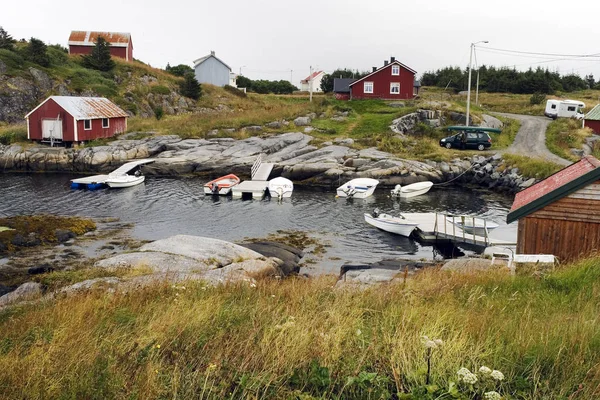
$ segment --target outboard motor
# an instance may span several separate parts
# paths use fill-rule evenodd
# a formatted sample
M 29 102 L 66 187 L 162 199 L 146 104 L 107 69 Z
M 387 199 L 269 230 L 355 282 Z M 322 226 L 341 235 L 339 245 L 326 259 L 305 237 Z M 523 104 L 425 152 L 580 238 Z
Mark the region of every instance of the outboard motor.
M 347 186 L 347 188 L 343 190 L 346 195 L 351 198 L 356 192 L 355 188 L 352 186 Z
M 218 194 L 219 190 L 219 187 L 217 183 L 213 183 L 211 189 L 213 194 Z
M 394 196 L 400 196 L 401 192 L 401 186 L 402 185 L 398 184 L 391 190 L 391 195 Z
M 380 214 L 380 210 L 377 208 L 375 208 L 372 213 L 372 215 L 374 218 L 378 218 L 379 214 Z

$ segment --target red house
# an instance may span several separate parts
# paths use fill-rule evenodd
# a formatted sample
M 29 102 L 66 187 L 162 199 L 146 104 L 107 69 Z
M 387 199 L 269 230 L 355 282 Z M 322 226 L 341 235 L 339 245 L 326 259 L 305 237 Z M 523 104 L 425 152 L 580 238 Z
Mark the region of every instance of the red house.
M 600 135 L 600 105 L 596 105 L 592 110 L 585 115 L 584 122 L 584 126 L 590 128 L 595 134 Z
M 44 101 L 24 117 L 27 121 L 28 139 L 41 142 L 62 143 L 82 142 L 100 138 L 112 137 L 116 134 L 125 132 L 127 128 L 127 113 L 106 98 L 93 97 L 51 96 Z
M 96 43 L 98 37 L 102 37 L 110 44 L 110 52 L 112 56 L 122 58 L 128 61 L 133 61 L 133 47 L 130 33 L 108 32 L 74 31 L 72 31 L 70 35 L 68 43 L 69 47 L 69 54 L 82 55 L 89 54 Z
M 389 100 L 404 99 L 410 99 L 414 98 L 414 80 L 416 72 L 412 69 L 396 60 L 393 56 L 389 63 L 385 61 L 384 66 L 378 69 L 373 66 L 373 72 L 366 76 L 350 84 L 350 99 L 367 99 L 372 98 Z

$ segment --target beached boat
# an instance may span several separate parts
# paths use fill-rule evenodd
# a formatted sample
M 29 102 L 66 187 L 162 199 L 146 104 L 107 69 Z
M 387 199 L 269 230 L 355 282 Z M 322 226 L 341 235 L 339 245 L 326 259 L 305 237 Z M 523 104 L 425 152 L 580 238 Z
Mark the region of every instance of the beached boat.
M 239 184 L 240 180 L 237 176 L 233 174 L 229 174 L 216 179 L 209 182 L 205 184 L 203 188 L 206 195 L 212 195 L 210 194 L 219 195 L 226 195 L 230 193 L 233 187 Z
M 403 198 L 408 198 L 418 196 L 426 193 L 430 190 L 433 185 L 433 183 L 429 181 L 424 181 L 411 184 L 405 186 L 397 185 L 395 187 L 391 192 L 392 196 Z
M 286 178 L 282 177 L 278 177 L 269 181 L 268 185 L 269 193 L 271 197 L 286 198 L 291 197 L 293 190 L 293 182 Z
M 399 217 L 395 217 L 388 214 L 380 213 L 379 214 L 376 209 L 373 214 L 365 213 L 364 218 L 367 223 L 380 229 L 392 233 L 404 236 L 409 237 L 413 231 L 419 224 L 419 223 L 407 219 L 401 216 Z
M 481 218 L 474 217 L 470 216 L 447 216 L 446 219 L 457 227 L 465 231 L 466 233 L 473 234 L 480 236 L 487 236 L 486 229 L 488 233 L 494 229 L 498 228 L 499 225 L 493 222 L 487 221 Z
M 154 162 L 156 160 L 150 159 L 141 159 L 126 163 L 121 166 L 107 175 L 98 175 L 71 180 L 71 189 L 82 189 L 86 188 L 90 190 L 94 190 L 108 186 L 114 188 L 120 188 L 134 186 L 144 182 L 145 179 L 141 171 L 141 166 L 147 164 Z
M 379 182 L 378 180 L 370 178 L 357 178 L 349 181 L 337 188 L 337 196 L 341 197 L 360 198 L 365 198 L 371 196 Z

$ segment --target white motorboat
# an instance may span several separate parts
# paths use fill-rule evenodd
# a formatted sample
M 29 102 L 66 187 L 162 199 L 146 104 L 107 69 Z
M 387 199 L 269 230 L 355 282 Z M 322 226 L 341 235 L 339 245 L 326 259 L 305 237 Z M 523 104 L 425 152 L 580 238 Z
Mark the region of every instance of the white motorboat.
M 388 214 L 380 213 L 379 214 L 376 209 L 373 214 L 365 213 L 364 218 L 367 223 L 380 229 L 388 232 L 404 236 L 409 237 L 413 231 L 419 224 L 419 223 L 407 219 L 401 216 L 399 217 L 395 217 Z
M 107 175 L 97 175 L 83 178 L 79 178 L 71 180 L 71 188 L 76 189 L 86 188 L 92 190 L 102 188 L 107 186 L 114 188 L 120 188 L 134 186 L 144 182 L 145 179 L 141 171 L 141 166 L 155 161 L 152 159 L 140 159 L 123 164 L 123 165 Z
M 109 187 L 114 188 L 122 188 L 134 186 L 142 183 L 146 179 L 142 174 L 137 175 L 133 175 L 125 175 L 110 177 L 105 182 Z
M 283 198 L 287 198 L 291 197 L 293 190 L 293 182 L 286 178 L 282 177 L 278 177 L 269 181 L 268 186 L 270 196 L 274 197 L 278 197 L 279 199 Z
M 395 187 L 391 192 L 392 196 L 403 198 L 408 198 L 418 196 L 426 193 L 430 190 L 433 185 L 433 183 L 429 181 L 424 181 L 411 184 L 405 186 L 397 185 Z
M 465 231 L 466 233 L 473 234 L 480 236 L 486 236 L 486 229 L 488 233 L 494 229 L 498 228 L 499 225 L 493 222 L 487 221 L 481 218 L 470 216 L 447 216 L 446 219 L 457 227 Z
M 370 178 L 357 178 L 349 181 L 337 188 L 337 196 L 341 197 L 358 198 L 365 198 L 371 196 L 379 182 L 378 180 Z
M 233 174 L 229 174 L 216 179 L 204 184 L 203 188 L 206 195 L 216 194 L 221 195 L 226 195 L 230 193 L 233 187 L 240 183 L 240 178 Z

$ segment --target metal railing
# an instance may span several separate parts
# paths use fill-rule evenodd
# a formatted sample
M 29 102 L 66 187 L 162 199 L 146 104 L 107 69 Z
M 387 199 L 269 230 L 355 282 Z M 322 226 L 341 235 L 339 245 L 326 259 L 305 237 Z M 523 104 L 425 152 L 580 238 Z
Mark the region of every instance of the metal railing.
M 447 238 L 468 243 L 488 245 L 490 244 L 489 233 L 487 226 L 487 221 L 484 219 L 478 219 L 483 221 L 483 226 L 476 225 L 477 219 L 475 216 L 453 215 L 441 214 L 435 213 L 436 218 L 434 228 L 434 232 L 437 237 L 440 233 Z M 443 233 L 440 229 L 438 221 L 439 221 L 439 214 L 443 217 L 444 224 L 443 227 Z M 448 222 L 451 226 L 451 232 L 448 232 Z M 471 221 L 471 227 L 465 223 Z M 457 236 L 457 224 L 460 231 Z M 477 233 L 481 233 L 483 235 L 477 235 Z M 468 232 L 469 229 L 472 232 Z
M 263 154 L 259 155 L 253 164 L 251 170 L 251 179 L 253 180 L 260 167 L 262 163 L 262 155 Z

